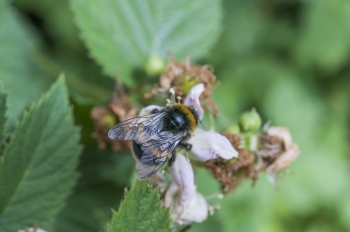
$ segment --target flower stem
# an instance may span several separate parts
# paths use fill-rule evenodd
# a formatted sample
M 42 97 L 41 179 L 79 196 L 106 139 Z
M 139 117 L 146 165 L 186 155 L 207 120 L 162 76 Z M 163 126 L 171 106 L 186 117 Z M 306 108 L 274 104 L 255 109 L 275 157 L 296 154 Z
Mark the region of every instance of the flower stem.
M 209 122 L 210 128 L 209 126 L 209 131 L 215 132 L 215 123 L 214 116 L 211 114 L 209 114 Z

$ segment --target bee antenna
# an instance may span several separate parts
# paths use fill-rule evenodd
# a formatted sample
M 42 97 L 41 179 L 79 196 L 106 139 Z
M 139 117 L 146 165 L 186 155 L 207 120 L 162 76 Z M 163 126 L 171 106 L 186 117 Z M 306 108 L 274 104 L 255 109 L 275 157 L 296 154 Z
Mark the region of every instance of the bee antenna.
M 205 130 L 205 127 L 201 120 L 198 120 L 204 130 Z

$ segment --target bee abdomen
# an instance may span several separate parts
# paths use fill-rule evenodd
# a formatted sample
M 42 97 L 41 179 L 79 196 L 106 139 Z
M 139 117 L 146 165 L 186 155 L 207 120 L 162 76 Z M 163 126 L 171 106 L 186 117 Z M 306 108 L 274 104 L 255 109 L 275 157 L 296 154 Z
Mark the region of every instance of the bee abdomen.
M 166 159 L 167 158 L 163 157 L 160 158 L 151 153 L 146 151 L 146 152 L 141 149 L 141 145 L 133 141 L 132 146 L 133 153 L 136 158 L 141 162 L 144 164 L 152 166 L 156 166 L 165 161 Z
M 132 149 L 135 156 L 138 160 L 141 160 L 143 152 L 141 149 L 141 145 L 137 143 L 134 140 L 132 143 Z

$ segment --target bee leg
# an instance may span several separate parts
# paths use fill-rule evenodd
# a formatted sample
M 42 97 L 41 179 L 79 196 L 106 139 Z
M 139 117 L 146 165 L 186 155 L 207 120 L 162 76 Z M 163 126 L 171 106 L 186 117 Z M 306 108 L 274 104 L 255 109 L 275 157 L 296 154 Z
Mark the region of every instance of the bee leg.
M 182 148 L 188 150 L 186 151 L 191 151 L 192 147 L 192 144 L 188 143 L 188 141 L 191 137 L 190 133 L 189 135 L 188 133 L 181 141 L 179 144 L 180 148 L 181 146 Z
M 151 114 L 158 113 L 159 111 L 159 109 L 155 108 L 151 111 Z
M 188 151 L 191 151 L 192 147 L 192 144 L 186 143 L 181 143 L 183 144 L 179 144 Z
M 168 165 L 171 166 L 173 165 L 176 159 L 176 153 L 177 152 L 173 151 L 171 156 L 168 162 Z

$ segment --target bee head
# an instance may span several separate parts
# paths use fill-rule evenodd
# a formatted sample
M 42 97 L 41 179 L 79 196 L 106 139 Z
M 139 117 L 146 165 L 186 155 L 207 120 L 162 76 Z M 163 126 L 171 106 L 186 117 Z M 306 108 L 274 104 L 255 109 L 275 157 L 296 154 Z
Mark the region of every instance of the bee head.
M 188 108 L 191 113 L 188 112 L 188 113 L 193 115 L 194 120 L 192 121 L 195 121 L 195 126 L 197 126 L 199 122 L 200 123 L 201 123 L 197 110 L 192 106 L 184 106 L 181 102 L 181 97 L 179 96 L 175 97 L 175 90 L 172 88 L 171 87 L 169 91 L 170 93 L 170 99 L 167 99 L 168 104 L 166 105 L 182 105 L 187 108 Z M 178 101 L 178 103 L 176 103 L 176 98 Z

